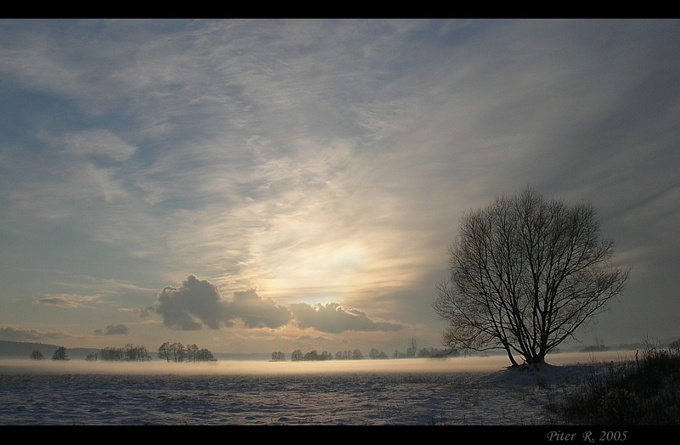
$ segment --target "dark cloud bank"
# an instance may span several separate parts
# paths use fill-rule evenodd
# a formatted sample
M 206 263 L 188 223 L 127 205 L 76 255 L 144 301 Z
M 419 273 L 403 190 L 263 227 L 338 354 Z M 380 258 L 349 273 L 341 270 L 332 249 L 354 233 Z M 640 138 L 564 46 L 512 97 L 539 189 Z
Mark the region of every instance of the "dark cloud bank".
M 205 280 L 200 280 L 193 275 L 189 275 L 179 288 L 166 286 L 158 296 L 154 311 L 162 316 L 165 326 L 177 330 L 199 330 L 205 326 L 211 329 L 233 326 L 239 320 L 248 328 L 278 328 L 291 324 L 303 329 L 309 328 L 328 333 L 341 333 L 347 331 L 394 331 L 402 329 L 402 325 L 371 318 L 365 313 L 357 309 L 344 309 L 340 304 L 336 303 L 310 305 L 305 303 L 297 303 L 286 307 L 278 304 L 270 298 L 261 298 L 254 289 L 234 292 L 232 300 L 223 299 L 214 285 Z

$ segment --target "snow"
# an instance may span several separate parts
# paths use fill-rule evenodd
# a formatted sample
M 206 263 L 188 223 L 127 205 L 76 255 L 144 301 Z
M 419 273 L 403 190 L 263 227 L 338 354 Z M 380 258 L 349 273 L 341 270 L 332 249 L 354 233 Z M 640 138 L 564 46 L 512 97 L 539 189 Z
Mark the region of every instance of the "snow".
M 589 374 L 611 362 L 631 357 L 617 353 L 611 355 L 557 354 L 550 357 L 550 363 L 535 367 L 507 368 L 507 359 L 501 356 L 455 358 L 435 360 L 421 359 L 341 361 L 317 363 L 297 362 L 220 362 L 205 364 L 177 364 L 158 362 L 129 364 L 96 362 L 66 363 L 0 360 L 0 425 L 544 425 L 552 423 L 545 407 L 551 397 L 558 397 Z

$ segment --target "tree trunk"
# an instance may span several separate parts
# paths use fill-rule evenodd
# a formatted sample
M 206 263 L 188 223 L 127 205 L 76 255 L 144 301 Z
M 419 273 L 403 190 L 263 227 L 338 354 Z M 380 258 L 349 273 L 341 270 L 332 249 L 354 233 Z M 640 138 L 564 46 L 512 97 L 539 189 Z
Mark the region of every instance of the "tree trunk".
M 514 358 L 511 351 L 509 347 L 505 346 L 507 347 L 505 348 L 509 358 L 512 364 L 512 367 L 518 367 L 519 365 Z
M 545 363 L 545 354 L 541 353 L 538 354 L 534 356 L 527 356 L 526 363 L 529 364 L 541 364 Z

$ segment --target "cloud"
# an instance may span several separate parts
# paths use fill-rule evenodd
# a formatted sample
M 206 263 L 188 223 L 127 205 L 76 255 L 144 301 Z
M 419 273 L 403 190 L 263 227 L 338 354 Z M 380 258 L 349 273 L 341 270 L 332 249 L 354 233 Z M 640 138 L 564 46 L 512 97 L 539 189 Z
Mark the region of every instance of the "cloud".
M 8 326 L 4 327 L 0 327 L 0 339 L 8 341 L 31 341 L 59 339 L 70 338 L 68 339 L 82 338 L 80 337 L 60 331 L 39 331 L 32 329 L 25 329 L 13 326 Z
M 302 303 L 291 305 L 291 309 L 295 317 L 297 324 L 300 328 L 313 328 L 319 331 L 331 333 L 341 333 L 347 331 L 394 331 L 402 329 L 402 325 L 382 321 L 369 318 L 365 313 L 357 309 L 345 309 L 337 303 L 322 304 L 310 305 Z
M 136 147 L 129 144 L 124 141 L 118 136 L 107 130 L 99 129 L 83 131 L 78 133 L 70 133 L 64 136 L 63 141 L 68 148 L 70 154 L 82 156 L 86 155 L 101 156 L 109 158 L 115 161 L 124 161 L 131 157 L 136 151 Z
M 258 296 L 255 290 L 251 289 L 246 291 L 234 292 L 233 302 L 229 303 L 227 313 L 230 318 L 240 318 L 248 328 L 277 328 L 285 325 L 290 321 L 291 315 L 289 310 L 282 306 L 278 305 L 270 298 L 264 299 Z
M 179 330 L 198 330 L 205 326 L 211 329 L 232 326 L 235 320 L 240 320 L 249 328 L 276 328 L 287 324 L 290 319 L 290 314 L 288 310 L 276 304 L 273 300 L 260 298 L 254 290 L 235 292 L 233 301 L 227 301 L 222 299 L 214 285 L 205 280 L 200 280 L 191 274 L 182 284 L 181 288 L 167 287 L 159 294 L 157 301 L 156 312 L 162 316 L 165 326 Z
M 367 314 L 357 309 L 345 309 L 337 303 L 311 305 L 304 303 L 291 304 L 289 308 L 278 304 L 272 299 L 260 297 L 254 289 L 234 292 L 231 301 L 222 299 L 216 287 L 207 281 L 198 279 L 195 275 L 190 275 L 179 288 L 165 287 L 158 296 L 155 311 L 161 315 L 165 326 L 177 330 L 198 330 L 206 326 L 211 329 L 235 326 L 238 319 L 248 329 L 263 328 L 275 329 L 291 324 L 304 329 L 310 328 L 329 333 L 341 333 L 347 331 L 394 331 L 402 329 L 402 325 L 368 317 Z
M 98 300 L 100 298 L 96 296 L 73 295 L 65 294 L 56 294 L 54 295 L 47 295 L 43 298 L 36 301 L 37 305 L 52 306 L 66 308 L 74 308 L 87 307 L 87 303 Z
M 151 318 L 153 313 L 157 310 L 155 306 L 147 306 L 149 307 L 139 308 L 132 308 L 131 310 L 138 315 L 142 319 L 147 319 Z
M 219 329 L 222 324 L 225 313 L 225 303 L 220 298 L 215 286 L 204 280 L 199 280 L 194 275 L 190 275 L 180 288 L 165 287 L 157 298 L 156 312 L 162 316 L 166 327 L 178 330 L 197 330 L 206 325 L 211 329 Z
M 120 324 L 116 325 L 112 324 L 103 329 L 99 329 L 95 330 L 95 335 L 126 335 L 130 333 L 130 329 L 126 325 Z

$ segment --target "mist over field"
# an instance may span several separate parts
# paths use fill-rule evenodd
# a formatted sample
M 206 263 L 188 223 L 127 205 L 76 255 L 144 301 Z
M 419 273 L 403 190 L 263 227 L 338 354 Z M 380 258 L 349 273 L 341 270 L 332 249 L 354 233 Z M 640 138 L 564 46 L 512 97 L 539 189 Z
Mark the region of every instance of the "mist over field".
M 0 374 L 86 374 L 183 375 L 290 375 L 313 374 L 364 373 L 388 374 L 403 373 L 454 373 L 458 372 L 473 373 L 485 373 L 503 370 L 509 366 L 508 358 L 502 354 L 485 357 L 421 358 L 373 360 L 284 361 L 276 362 L 249 360 L 242 361 L 220 360 L 213 362 L 176 363 L 156 360 L 148 362 L 132 362 L 83 361 L 75 360 L 63 361 L 19 359 L 13 360 L 0 360 Z M 547 363 L 554 365 L 592 364 L 596 362 L 614 362 L 633 359 L 636 351 L 607 351 L 594 353 L 564 353 L 549 355 Z

